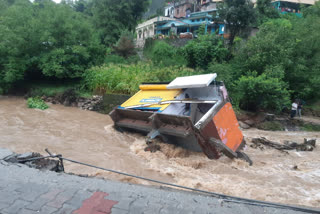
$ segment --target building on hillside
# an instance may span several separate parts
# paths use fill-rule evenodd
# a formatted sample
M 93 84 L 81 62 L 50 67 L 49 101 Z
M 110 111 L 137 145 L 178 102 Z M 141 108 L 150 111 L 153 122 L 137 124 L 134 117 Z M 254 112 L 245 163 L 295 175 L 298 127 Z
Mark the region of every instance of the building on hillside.
M 196 35 L 196 31 L 198 30 L 201 25 L 205 25 L 205 32 L 208 33 L 216 33 L 220 35 L 224 35 L 224 37 L 226 33 L 225 28 L 225 24 L 216 22 L 213 21 L 213 16 L 209 14 L 216 11 L 214 9 L 213 11 L 199 12 L 191 13 L 189 17 L 183 19 L 169 20 L 164 20 L 155 22 L 156 26 L 156 34 L 159 34 L 168 35 L 171 33 L 179 35 L 181 33 L 190 32 Z
M 283 14 L 290 13 L 294 13 L 298 16 L 302 16 L 301 13 L 301 5 L 306 6 L 314 5 L 316 0 L 275 0 L 273 1 L 272 2 L 272 6 L 276 9 L 281 13 Z
M 223 1 L 221 0 L 173 0 L 173 2 L 168 3 L 166 7 L 164 9 L 164 16 L 168 17 L 183 18 L 187 18 L 192 14 L 190 13 L 199 12 L 203 12 L 207 11 L 216 10 L 217 6 L 217 2 Z
M 193 11 L 194 13 L 194 0 L 179 0 L 181 1 L 176 1 L 174 4 L 174 17 L 177 18 L 188 17 Z
M 206 11 L 211 11 L 215 10 L 216 12 L 217 8 L 217 3 L 223 1 L 221 0 L 203 0 L 201 4 L 200 10 L 203 12 Z
M 146 38 L 151 38 L 156 34 L 156 30 L 155 23 L 159 21 L 176 20 L 173 18 L 161 16 L 159 16 L 154 18 L 153 18 L 142 23 L 137 26 L 136 29 L 137 36 L 136 41 L 136 46 L 139 47 L 143 47 Z
M 164 11 L 164 15 L 165 17 L 169 17 L 174 18 L 174 7 L 173 3 L 169 3 L 166 7 L 165 5 Z

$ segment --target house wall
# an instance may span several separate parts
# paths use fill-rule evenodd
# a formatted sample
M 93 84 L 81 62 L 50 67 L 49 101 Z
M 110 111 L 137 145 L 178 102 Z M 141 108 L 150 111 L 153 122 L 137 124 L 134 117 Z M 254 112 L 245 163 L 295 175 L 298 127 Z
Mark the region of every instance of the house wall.
M 194 5 L 190 3 L 186 3 L 175 7 L 174 17 L 175 16 L 177 18 L 186 17 L 187 15 L 186 11 L 188 10 L 186 9 L 190 9 L 192 12 L 193 6 Z
M 205 11 L 212 10 L 216 10 L 217 8 L 217 2 L 212 2 L 205 4 L 201 6 L 201 10 L 202 12 Z
M 164 14 L 165 12 L 164 16 L 173 18 L 174 16 L 174 7 L 172 6 L 167 6 L 166 8 L 165 6 Z
M 139 48 L 144 46 L 145 40 L 145 39 L 150 38 L 152 38 L 156 33 L 156 27 L 154 23 L 157 21 L 170 20 L 175 20 L 174 18 L 159 16 L 160 17 L 156 17 L 140 24 L 136 27 L 137 38 L 136 39 L 136 47 L 138 47 Z

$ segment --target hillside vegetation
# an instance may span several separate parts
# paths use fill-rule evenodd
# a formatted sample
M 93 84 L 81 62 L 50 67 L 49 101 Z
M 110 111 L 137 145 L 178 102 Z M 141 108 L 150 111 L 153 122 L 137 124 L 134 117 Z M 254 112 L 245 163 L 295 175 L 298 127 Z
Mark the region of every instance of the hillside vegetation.
M 226 40 L 219 36 L 204 34 L 203 27 L 199 29 L 198 38 L 190 41 L 186 46 L 178 48 L 170 46 L 170 38 L 160 40 L 148 39 L 145 48 L 143 61 L 138 57 L 134 48 L 134 29 L 149 7 L 149 0 L 126 1 L 122 0 L 113 5 L 111 0 L 80 0 L 74 3 L 65 3 L 57 4 L 49 0 L 30 2 L 26 0 L 0 0 L 0 93 L 6 93 L 8 90 L 35 80 L 43 80 L 58 83 L 77 80 L 77 88 L 82 90 L 131 94 L 137 91 L 139 83 L 145 81 L 170 81 L 178 76 L 211 73 L 218 73 L 218 80 L 224 80 L 231 95 L 234 106 L 247 110 L 255 110 L 264 109 L 278 111 L 290 105 L 290 101 L 297 98 L 315 102 L 320 97 L 320 3 L 303 9 L 303 16 L 299 18 L 293 14 L 282 15 L 270 7 L 270 0 L 258 0 L 255 9 L 249 1 L 232 1 L 226 0 L 219 5 L 221 19 L 241 25 L 232 25 L 232 41 Z M 243 32 L 252 26 L 259 26 L 259 32 L 253 37 L 246 37 Z M 246 8 L 246 14 L 236 12 L 240 8 Z

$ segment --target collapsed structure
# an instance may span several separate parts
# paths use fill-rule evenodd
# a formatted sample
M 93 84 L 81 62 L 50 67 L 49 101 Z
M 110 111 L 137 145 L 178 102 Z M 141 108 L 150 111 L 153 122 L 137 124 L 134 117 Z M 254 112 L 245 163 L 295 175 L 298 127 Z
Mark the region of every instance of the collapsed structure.
M 147 134 L 147 143 L 156 138 L 160 138 L 165 142 L 177 145 L 190 150 L 197 151 L 202 151 L 209 159 L 218 159 L 222 153 L 231 158 L 244 158 L 250 162 L 248 157 L 239 150 L 245 145 L 245 141 L 229 99 L 228 94 L 223 82 L 215 81 L 217 74 L 206 74 L 193 76 L 179 77 L 169 83 L 144 83 L 139 86 L 140 91 L 110 113 L 116 127 L 123 129 L 132 130 Z

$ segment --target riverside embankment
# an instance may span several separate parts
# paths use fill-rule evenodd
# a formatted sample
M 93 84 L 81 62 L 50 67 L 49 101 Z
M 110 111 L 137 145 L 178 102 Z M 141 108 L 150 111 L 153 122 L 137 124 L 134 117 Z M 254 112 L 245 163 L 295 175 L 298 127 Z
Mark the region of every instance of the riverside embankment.
M 161 145 L 161 151 L 154 153 L 144 152 L 145 141 L 142 135 L 127 133 L 119 133 L 112 128 L 112 121 L 108 116 L 93 112 L 81 110 L 77 108 L 58 105 L 50 105 L 50 108 L 44 111 L 27 108 L 25 100 L 21 98 L 11 97 L 0 97 L 0 147 L 8 148 L 19 153 L 32 151 L 43 153 L 45 148 L 73 159 L 99 166 L 187 186 L 237 196 L 282 203 L 319 207 L 320 201 L 320 152 L 319 145 L 313 152 L 303 152 L 291 151 L 287 153 L 265 147 L 263 149 L 250 147 L 250 140 L 254 137 L 265 137 L 270 140 L 282 143 L 284 139 L 298 142 L 302 142 L 304 138 L 316 138 L 320 143 L 320 132 L 284 132 L 280 131 L 274 132 L 251 129 L 243 131 L 248 143 L 246 151 L 255 164 L 251 166 L 241 160 L 232 160 L 226 157 L 216 160 L 209 160 L 201 153 L 191 152 L 165 144 Z M 150 184 L 146 182 L 96 170 L 69 163 L 66 163 L 66 171 L 81 174 L 104 177 L 109 179 L 142 184 Z

